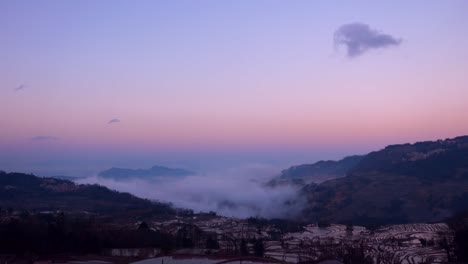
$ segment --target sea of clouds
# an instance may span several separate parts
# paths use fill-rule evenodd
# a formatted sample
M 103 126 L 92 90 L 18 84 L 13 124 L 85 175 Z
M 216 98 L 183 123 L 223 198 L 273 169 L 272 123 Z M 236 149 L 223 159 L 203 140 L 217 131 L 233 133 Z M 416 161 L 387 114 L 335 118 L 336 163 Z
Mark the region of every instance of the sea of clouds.
M 271 187 L 264 184 L 279 174 L 278 169 L 263 164 L 247 164 L 239 167 L 182 177 L 159 177 L 155 179 L 138 179 L 119 180 L 104 178 L 97 176 L 83 178 L 76 181 L 78 183 L 102 185 L 112 189 L 133 194 L 139 197 L 171 203 L 176 207 L 191 209 L 197 212 L 205 212 L 214 211 L 220 215 L 243 218 L 249 217 L 282 218 L 292 217 L 301 211 L 301 203 L 298 199 L 298 187 L 287 185 Z

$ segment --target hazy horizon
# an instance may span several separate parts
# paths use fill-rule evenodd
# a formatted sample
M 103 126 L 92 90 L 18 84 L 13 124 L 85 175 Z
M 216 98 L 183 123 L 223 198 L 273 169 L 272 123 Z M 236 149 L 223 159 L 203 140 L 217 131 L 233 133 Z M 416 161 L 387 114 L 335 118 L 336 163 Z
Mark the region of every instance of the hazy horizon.
M 370 152 L 379 150 L 389 145 L 412 143 L 451 138 L 465 135 L 456 135 L 445 137 L 439 137 L 402 142 L 394 142 L 382 145 L 345 147 L 339 148 L 324 148 L 320 150 L 282 150 L 278 149 L 258 151 L 194 151 L 163 151 L 159 152 L 116 151 L 108 153 L 104 150 L 79 150 L 73 149 L 63 150 L 58 147 L 47 155 L 42 154 L 40 147 L 26 154 L 21 148 L 18 152 L 15 148 L 0 154 L 0 170 L 15 172 L 31 173 L 41 176 L 57 176 L 88 177 L 96 176 L 101 171 L 114 167 L 136 169 L 147 169 L 155 165 L 176 168 L 188 169 L 201 174 L 210 174 L 252 165 L 258 165 L 272 168 L 272 176 L 278 175 L 282 170 L 294 165 L 311 164 L 321 160 L 339 160 L 350 155 L 364 155 Z M 51 148 L 51 144 L 47 143 L 46 147 Z

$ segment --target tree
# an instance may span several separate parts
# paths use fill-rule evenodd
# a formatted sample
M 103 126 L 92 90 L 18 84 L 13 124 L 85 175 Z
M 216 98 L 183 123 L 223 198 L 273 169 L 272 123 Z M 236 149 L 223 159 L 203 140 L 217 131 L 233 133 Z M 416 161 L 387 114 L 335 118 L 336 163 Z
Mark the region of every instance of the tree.
M 317 224 L 319 228 L 326 228 L 331 226 L 330 222 L 326 220 L 320 219 L 322 220 L 319 220 Z
M 253 247 L 255 256 L 262 257 L 263 257 L 265 249 L 264 250 L 264 245 L 262 240 L 260 239 L 256 240 L 255 241 Z
M 458 262 L 464 262 L 462 263 L 468 262 L 468 229 L 466 230 L 456 230 L 454 239 L 455 249 L 455 253 Z
M 219 248 L 219 244 L 217 240 L 210 236 L 209 236 L 206 241 L 206 248 L 211 249 L 217 249 Z
M 138 226 L 138 230 L 145 230 L 149 229 L 149 227 L 147 223 L 145 222 L 140 222 Z
M 241 256 L 247 256 L 249 254 L 246 241 L 243 239 L 242 238 L 240 245 L 240 252 Z
M 456 261 L 464 263 L 468 261 L 468 210 L 460 213 L 447 220 L 448 225 L 455 231 L 454 241 L 453 239 L 454 245 L 454 256 L 456 257 Z M 440 241 L 439 244 L 441 247 L 445 246 L 443 240 L 442 243 Z

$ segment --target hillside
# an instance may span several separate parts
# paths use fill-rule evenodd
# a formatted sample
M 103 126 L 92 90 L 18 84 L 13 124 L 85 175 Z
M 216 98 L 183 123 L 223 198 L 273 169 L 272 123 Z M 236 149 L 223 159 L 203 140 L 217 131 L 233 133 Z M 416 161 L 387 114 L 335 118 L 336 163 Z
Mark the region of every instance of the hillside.
M 346 176 L 347 173 L 356 166 L 362 160 L 364 156 L 352 156 L 346 157 L 338 161 L 326 160 L 328 161 L 321 161 L 311 164 L 306 164 L 294 166 L 282 171 L 280 176 L 273 180 L 278 183 L 283 182 L 287 182 L 296 183 L 300 182 L 309 183 L 320 183 L 329 180 Z
M 173 213 L 173 209 L 167 204 L 154 202 L 136 197 L 130 194 L 110 190 L 105 187 L 97 185 L 80 185 L 67 180 L 52 178 L 43 178 L 28 174 L 18 173 L 8 173 L 0 171 L 0 207 L 5 208 L 12 208 L 15 210 L 35 210 L 39 211 L 58 210 L 73 212 L 79 212 L 84 211 L 101 214 L 122 216 L 127 215 L 164 215 Z
M 382 150 L 373 152 L 363 157 L 361 161 L 347 173 L 346 177 L 330 180 L 318 185 L 314 184 L 306 185 L 302 190 L 302 194 L 308 199 L 304 215 L 309 220 L 319 220 L 336 223 L 379 224 L 440 221 L 458 212 L 468 208 L 468 136 L 445 140 L 389 146 Z
M 175 168 L 170 168 L 162 166 L 154 166 L 148 169 L 135 169 L 117 168 L 113 168 L 103 171 L 98 174 L 99 177 L 108 178 L 118 180 L 123 180 L 135 178 L 140 178 L 149 179 L 159 177 L 180 177 L 192 175 L 196 173 L 191 171 L 183 169 Z

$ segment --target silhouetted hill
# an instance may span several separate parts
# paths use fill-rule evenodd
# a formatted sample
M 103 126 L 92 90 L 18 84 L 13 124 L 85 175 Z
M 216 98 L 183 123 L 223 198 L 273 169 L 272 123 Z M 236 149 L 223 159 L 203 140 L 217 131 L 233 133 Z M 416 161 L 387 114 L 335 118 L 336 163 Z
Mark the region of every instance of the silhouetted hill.
M 105 187 L 97 185 L 86 185 L 76 184 L 71 181 L 53 178 L 41 178 L 33 175 L 20 173 L 8 173 L 0 171 L 0 207 L 5 208 L 12 208 L 16 210 L 52 210 L 75 211 L 85 211 L 102 214 L 117 215 L 157 215 L 172 214 L 174 211 L 170 205 L 139 198 L 127 193 L 123 193 L 110 190 Z
M 157 177 L 165 177 L 163 176 L 172 177 L 177 177 L 193 175 L 196 173 L 194 172 L 183 169 L 175 168 L 170 168 L 162 166 L 154 166 L 149 169 L 135 169 L 117 168 L 113 168 L 100 172 L 98 176 L 105 178 L 109 178 L 118 180 L 122 180 L 134 178 L 143 178 L 147 179 Z
M 313 164 L 305 164 L 291 167 L 287 169 L 282 171 L 280 176 L 273 180 L 279 182 L 287 182 L 300 183 L 301 181 L 305 183 L 319 183 L 328 180 L 343 177 L 352 169 L 365 157 L 356 155 L 352 156 L 346 157 L 338 161 L 334 161 L 330 160 L 326 161 L 320 161 Z
M 369 153 L 349 171 L 346 177 L 334 179 L 318 185 L 312 184 L 305 186 L 302 191 L 307 198 L 307 206 L 303 213 L 308 219 L 342 223 L 371 224 L 386 224 L 395 223 L 440 221 L 458 212 L 468 208 L 468 136 L 430 142 L 421 142 L 413 144 L 393 145 L 379 151 Z

